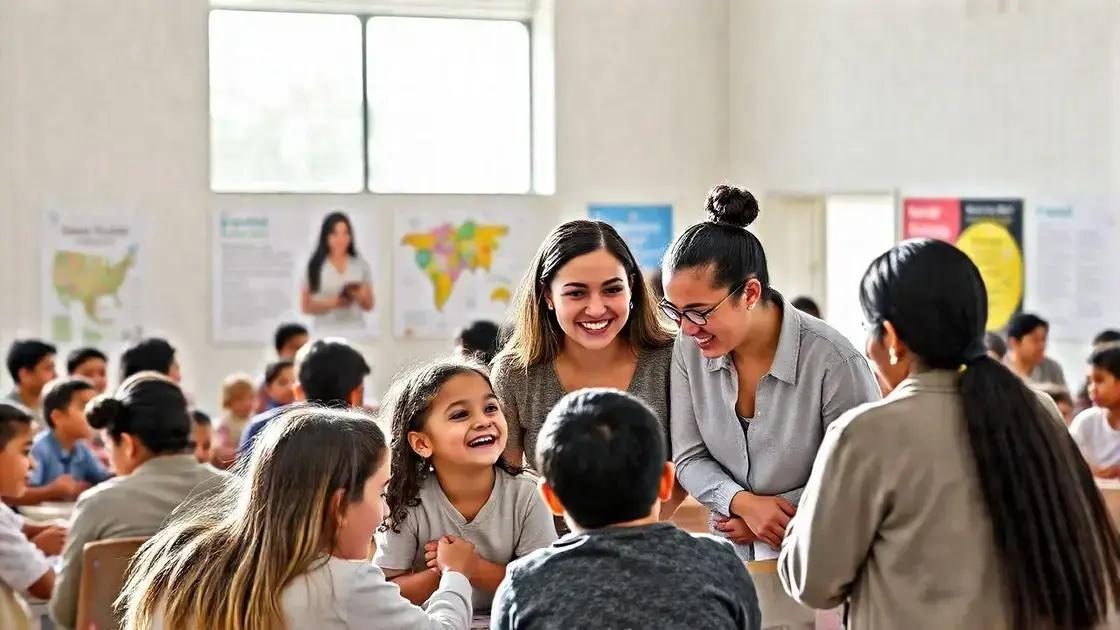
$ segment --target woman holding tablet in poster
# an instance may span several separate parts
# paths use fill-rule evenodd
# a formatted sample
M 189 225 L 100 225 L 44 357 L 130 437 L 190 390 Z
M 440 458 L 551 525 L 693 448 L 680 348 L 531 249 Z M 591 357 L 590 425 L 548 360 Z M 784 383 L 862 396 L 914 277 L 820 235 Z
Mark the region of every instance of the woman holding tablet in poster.
M 713 512 L 713 529 L 736 544 L 736 552 L 744 561 L 776 558 L 788 522 L 793 516 L 827 426 L 851 408 L 880 398 L 879 388 L 867 362 L 845 337 L 818 319 L 803 315 L 770 285 L 764 250 L 759 240 L 746 229 L 760 211 L 750 192 L 721 184 L 708 195 L 709 220 L 692 226 L 676 239 L 663 260 L 665 297 L 660 308 L 681 327 L 673 352 L 670 394 L 671 444 L 680 484 Z
M 333 212 L 324 217 L 317 246 L 310 259 L 304 284 L 301 289 L 301 311 L 312 316 L 315 329 L 359 329 L 365 326 L 363 313 L 373 310 L 375 301 L 370 266 L 357 254 L 351 222 L 343 212 Z

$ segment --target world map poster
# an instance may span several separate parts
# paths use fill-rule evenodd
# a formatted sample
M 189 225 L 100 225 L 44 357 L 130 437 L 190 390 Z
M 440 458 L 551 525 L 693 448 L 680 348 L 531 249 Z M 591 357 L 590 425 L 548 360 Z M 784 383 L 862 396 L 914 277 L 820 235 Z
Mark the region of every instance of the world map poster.
M 536 244 L 523 226 L 525 220 L 518 212 L 494 210 L 479 211 L 463 210 L 397 210 L 394 219 L 394 336 L 402 338 L 435 339 L 451 339 L 460 328 L 475 320 L 486 319 L 501 325 L 513 303 L 517 287 L 535 251 Z
M 142 273 L 145 255 L 138 220 L 130 215 L 88 215 L 47 210 L 43 215 L 43 242 L 41 266 L 41 314 L 43 335 L 60 346 L 94 345 L 112 347 L 141 337 L 143 317 Z

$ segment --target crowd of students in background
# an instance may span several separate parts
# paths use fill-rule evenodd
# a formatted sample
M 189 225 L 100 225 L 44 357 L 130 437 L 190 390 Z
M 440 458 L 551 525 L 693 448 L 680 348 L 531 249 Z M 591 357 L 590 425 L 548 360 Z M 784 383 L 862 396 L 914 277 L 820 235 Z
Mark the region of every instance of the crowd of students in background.
M 105 354 L 92 347 L 73 351 L 60 378 L 55 347 L 40 340 L 16 340 L 6 358 L 15 387 L 0 408 L 0 589 L 49 600 L 50 615 L 61 628 L 74 627 L 84 544 L 128 536 L 152 537 L 135 558 L 119 606 L 126 628 L 264 628 L 282 621 L 290 628 L 468 628 L 474 610 L 491 609 L 493 628 L 638 627 L 760 627 L 757 593 L 741 561 L 782 549 L 781 576 L 791 597 L 825 609 L 851 599 L 854 627 L 895 627 L 909 616 L 883 603 L 930 605 L 901 585 L 914 576 L 888 558 L 918 552 L 892 547 L 879 511 L 914 503 L 905 534 L 936 546 L 954 538 L 957 525 L 913 517 L 938 483 L 976 485 L 966 501 L 948 500 L 946 514 L 1026 533 L 969 543 L 978 578 L 963 581 L 977 590 L 1006 588 L 1010 596 L 973 611 L 987 621 L 1045 619 L 1062 628 L 1091 627 L 1120 605 L 1116 539 L 1102 534 L 1100 509 L 1077 466 L 1100 478 L 1120 479 L 1120 330 L 1099 333 L 1073 396 L 1059 365 L 1046 355 L 1049 324 L 1034 314 L 1016 314 L 1003 335 L 981 333 L 987 312 L 976 268 L 952 246 L 925 241 L 902 244 L 873 264 L 860 289 L 870 328 L 867 348 L 854 349 L 822 321 L 818 305 L 805 296 L 788 302 L 769 285 L 761 243 L 744 229 L 759 213 L 750 193 L 723 186 L 708 201 L 713 218 L 682 235 L 648 285 L 625 243 L 607 224 L 574 220 L 555 229 L 530 264 L 510 329 L 475 321 L 454 339 L 454 354 L 402 373 L 377 403 L 362 385 L 371 368 L 359 351 L 341 338 L 314 339 L 301 324 L 285 323 L 273 335 L 274 358 L 259 375 L 232 373 L 222 383 L 220 413 L 196 409 L 181 388 L 175 348 L 161 338 L 143 339 L 121 353 L 119 385 L 110 388 Z M 1013 522 L 1014 501 L 1053 502 L 1041 510 L 1089 507 L 1057 533 Z M 666 522 L 688 491 L 712 510 L 712 531 L 734 543 L 689 535 Z M 939 453 L 923 487 L 882 487 L 906 478 L 911 460 L 898 458 L 917 435 Z M 78 502 L 67 526 L 27 523 L 15 510 L 54 501 Z M 1032 457 L 1055 448 L 1024 488 L 1000 468 L 1008 456 Z M 1090 550 L 1069 561 L 1038 546 L 1070 531 Z M 757 421 L 786 411 L 809 419 L 795 440 Z M 925 265 L 942 269 L 965 292 L 940 291 L 946 279 L 915 289 Z M 1024 383 L 1048 395 L 1069 430 L 1056 437 L 1050 409 L 1035 403 Z M 719 378 L 736 379 L 740 370 L 760 384 L 747 401 Z M 918 422 L 935 407 L 946 422 L 964 423 L 971 446 L 944 424 Z M 753 469 L 739 474 L 720 453 L 736 443 Z M 1025 435 L 993 443 L 1005 410 Z M 712 426 L 721 404 L 741 422 L 741 434 Z M 1082 583 L 1083 594 L 1047 595 L 1062 580 Z M 960 396 L 962 412 L 930 402 L 943 395 Z M 822 400 L 790 396 L 799 381 Z M 1007 585 L 993 572 L 993 557 L 1012 574 Z M 1061 565 L 1061 575 L 1039 575 L 1047 561 Z M 887 472 L 867 477 L 867 457 Z M 878 496 L 903 493 L 890 508 Z M 775 480 L 770 497 L 758 489 Z

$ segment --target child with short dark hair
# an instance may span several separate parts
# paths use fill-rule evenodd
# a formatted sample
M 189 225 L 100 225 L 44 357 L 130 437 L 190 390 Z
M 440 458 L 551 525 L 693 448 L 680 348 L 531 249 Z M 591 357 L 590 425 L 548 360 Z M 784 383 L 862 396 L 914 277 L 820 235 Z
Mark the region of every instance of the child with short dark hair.
M 208 463 L 212 460 L 213 454 L 212 442 L 213 438 L 212 422 L 210 416 L 204 412 L 197 409 L 192 409 L 190 413 L 192 422 L 191 439 L 194 444 L 194 454 L 199 463 Z
M 1089 394 L 1094 406 L 1078 415 L 1073 421 L 1069 429 L 1095 476 L 1106 478 L 1120 478 L 1120 345 L 1105 345 L 1093 353 L 1089 360 Z
M 84 347 L 72 351 L 67 357 L 67 375 L 82 378 L 92 383 L 97 394 L 105 393 L 107 386 L 107 356 L 98 349 L 91 347 Z
M 537 444 L 537 458 L 542 476 L 541 491 L 553 513 L 562 514 L 573 531 L 562 539 L 511 564 L 495 598 L 491 627 L 502 630 L 524 628 L 551 630 L 580 627 L 621 628 L 760 628 L 761 617 L 754 585 L 730 543 L 704 534 L 688 534 L 670 523 L 658 521 L 658 504 L 670 496 L 674 483 L 673 465 L 667 461 L 663 431 L 652 411 L 638 399 L 617 390 L 587 389 L 566 395 L 549 414 Z
M 1046 356 L 1050 327 L 1048 322 L 1034 314 L 1021 313 L 1012 317 L 1007 329 L 1008 352 L 1004 360 L 1005 365 L 1013 372 L 1028 382 L 1035 384 L 1051 383 L 1066 387 L 1066 382 L 1060 364 Z
M 293 387 L 295 383 L 294 361 L 286 359 L 282 359 L 268 364 L 265 371 L 264 390 L 266 404 L 260 411 L 265 411 L 292 404 L 295 399 Z
M 55 357 L 57 351 L 54 346 L 36 339 L 24 339 L 13 342 L 9 349 L 6 362 L 8 371 L 12 378 L 15 386 L 8 399 L 25 407 L 30 412 L 36 432 L 45 425 L 41 416 L 42 392 L 45 386 L 56 378 Z
M 1055 384 L 1043 384 L 1036 387 L 1037 390 L 1045 394 L 1051 398 L 1057 407 L 1067 428 L 1072 422 L 1075 415 L 1075 411 L 1074 402 L 1070 393 L 1066 388 Z
M 385 496 L 389 512 L 378 534 L 374 562 L 399 587 L 403 596 L 418 605 L 427 600 L 440 584 L 440 571 L 435 559 L 441 540 L 471 548 L 472 556 L 470 578 L 475 609 L 490 609 L 493 593 L 504 576 L 507 564 L 557 539 L 553 520 L 536 490 L 536 481 L 502 458 L 508 434 L 507 425 L 484 366 L 469 359 L 451 358 L 438 360 L 398 379 L 392 386 L 383 413 L 392 423 L 391 479 Z
M 487 365 L 491 364 L 499 349 L 500 327 L 491 321 L 478 320 L 461 329 L 457 337 L 457 351 L 460 356 L 473 358 Z

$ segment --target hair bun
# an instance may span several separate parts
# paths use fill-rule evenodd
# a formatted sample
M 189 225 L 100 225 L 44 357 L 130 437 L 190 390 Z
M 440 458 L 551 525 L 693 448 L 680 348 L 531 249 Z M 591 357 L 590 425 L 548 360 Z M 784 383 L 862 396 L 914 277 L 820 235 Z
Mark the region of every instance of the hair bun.
M 706 208 L 712 222 L 732 225 L 737 227 L 744 228 L 750 225 L 757 217 L 759 213 L 759 206 L 753 194 L 742 188 L 724 184 L 715 187 L 710 191 L 707 199 Z
M 95 429 L 104 429 L 117 423 L 124 411 L 124 404 L 118 399 L 109 395 L 101 395 L 91 401 L 86 408 L 87 420 L 91 427 Z

